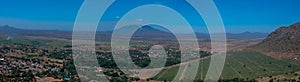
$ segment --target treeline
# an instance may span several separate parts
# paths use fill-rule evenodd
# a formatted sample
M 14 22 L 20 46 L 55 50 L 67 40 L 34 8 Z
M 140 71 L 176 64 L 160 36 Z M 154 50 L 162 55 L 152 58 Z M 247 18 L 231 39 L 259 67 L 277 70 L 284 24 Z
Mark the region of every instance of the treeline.
M 115 62 L 111 52 L 96 52 L 96 53 L 98 56 L 98 62 L 101 67 L 108 68 L 117 68 L 117 66 Z M 145 67 L 149 65 L 151 61 L 148 55 L 137 50 L 130 50 L 130 55 L 132 59 L 135 64 L 141 67 Z M 178 54 L 169 54 L 169 58 L 168 56 L 165 66 L 169 66 L 181 63 L 181 58 L 180 53 L 176 53 Z M 211 55 L 211 53 L 207 52 L 201 51 L 198 53 L 202 56 L 200 57 L 206 57 Z

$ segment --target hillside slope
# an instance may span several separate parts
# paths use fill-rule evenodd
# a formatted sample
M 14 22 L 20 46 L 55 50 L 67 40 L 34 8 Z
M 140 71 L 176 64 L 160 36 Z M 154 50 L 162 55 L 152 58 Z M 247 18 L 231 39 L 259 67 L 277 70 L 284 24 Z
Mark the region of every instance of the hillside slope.
M 230 80 L 235 79 L 237 78 L 245 80 L 243 81 L 248 81 L 261 77 L 267 77 L 277 75 L 294 72 L 299 70 L 300 68 L 299 66 L 295 65 L 288 64 L 288 62 L 283 61 L 275 59 L 258 52 L 252 51 L 240 51 L 238 52 L 229 52 L 227 58 L 226 56 L 226 60 L 224 68 L 222 74 L 220 78 L 222 80 Z M 170 81 L 176 76 L 176 72 L 177 72 L 179 68 L 177 65 L 176 67 L 168 68 L 165 69 L 156 76 L 151 79 L 156 80 L 163 81 L 165 80 Z M 208 59 L 201 60 L 196 78 L 195 79 L 196 81 L 200 81 L 204 80 L 205 77 L 210 63 L 210 58 L 206 58 Z
M 287 27 L 281 27 L 277 29 L 277 30 L 273 32 L 264 40 L 260 43 L 252 47 L 254 50 L 262 52 L 270 56 L 280 59 L 292 59 L 297 60 L 299 59 L 300 51 L 300 22 L 299 22 Z

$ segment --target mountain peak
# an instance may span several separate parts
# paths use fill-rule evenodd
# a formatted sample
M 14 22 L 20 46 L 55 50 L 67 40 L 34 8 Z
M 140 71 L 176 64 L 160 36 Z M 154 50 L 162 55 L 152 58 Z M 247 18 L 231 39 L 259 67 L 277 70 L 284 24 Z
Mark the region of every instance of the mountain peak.
M 290 26 L 288 27 L 294 29 L 299 29 L 300 31 L 300 22 L 298 22 Z
M 141 27 L 134 33 L 133 37 L 135 37 L 132 39 L 139 40 L 176 40 L 175 36 L 171 33 L 168 32 L 164 30 L 161 30 L 165 28 L 160 26 L 145 25 Z
M 1 29 L 0 31 L 4 31 L 5 33 L 5 31 L 8 32 L 20 30 L 16 28 L 8 25 L 3 25 L 5 26 L 0 26 L 0 30 Z
M 152 30 L 159 30 L 157 29 L 156 29 L 148 25 L 144 25 L 146 26 L 143 26 L 139 29 L 143 29 Z
M 2 28 L 16 28 L 8 25 L 2 25 L 4 26 L 0 26 Z
M 11 27 L 8 25 L 4 25 L 1 27 Z
M 300 22 L 296 22 L 298 23 L 294 23 L 300 25 Z
M 142 26 L 141 28 L 139 28 L 137 32 L 147 32 L 158 33 L 156 32 L 163 33 L 169 33 L 169 31 L 164 28 L 164 27 L 156 25 L 146 25 Z

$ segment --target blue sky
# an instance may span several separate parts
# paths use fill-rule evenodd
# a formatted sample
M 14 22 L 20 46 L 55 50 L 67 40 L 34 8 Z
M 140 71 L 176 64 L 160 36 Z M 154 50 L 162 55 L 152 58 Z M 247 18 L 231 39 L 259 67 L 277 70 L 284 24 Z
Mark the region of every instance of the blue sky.
M 250 31 L 251 32 L 263 32 L 268 33 L 272 31 L 281 26 L 286 26 L 294 23 L 300 21 L 300 5 L 299 7 L 300 0 L 213 0 L 218 8 L 223 20 L 227 32 L 237 33 L 242 32 Z M 77 13 L 83 1 L 84 0 L 0 0 L 0 25 L 9 25 L 14 26 L 19 28 L 30 29 L 47 29 L 68 30 L 72 30 L 74 22 L 76 18 Z M 146 4 L 157 4 L 169 6 L 178 12 L 188 20 L 193 26 L 195 30 L 197 30 L 205 28 L 205 25 L 200 17 L 189 4 L 182 0 L 117 0 L 108 10 L 104 16 L 100 25 L 104 25 L 104 30 L 108 30 L 118 21 L 118 17 L 123 15 L 127 12 L 133 8 Z M 163 19 L 173 19 L 170 17 L 163 17 Z

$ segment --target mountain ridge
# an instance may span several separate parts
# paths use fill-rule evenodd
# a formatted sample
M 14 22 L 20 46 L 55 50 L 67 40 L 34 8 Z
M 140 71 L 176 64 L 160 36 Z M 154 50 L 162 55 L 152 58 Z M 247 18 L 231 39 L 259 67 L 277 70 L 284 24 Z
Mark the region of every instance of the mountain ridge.
M 72 31 L 51 30 L 41 30 L 25 29 L 21 29 L 7 25 L 3 25 L 5 26 L 0 26 L 0 32 L 6 34 L 16 34 L 19 36 L 38 36 L 55 37 L 68 39 L 72 39 Z M 164 28 L 160 26 L 156 25 L 146 25 L 137 30 L 134 35 L 135 36 L 141 39 L 146 39 L 140 37 L 149 36 L 156 37 L 160 38 L 173 36 L 173 34 L 171 32 Z M 268 35 L 264 33 L 252 32 L 244 32 L 242 33 L 225 33 L 227 34 L 227 38 L 232 39 L 249 39 L 260 38 L 264 38 Z M 114 31 L 97 31 L 96 38 L 101 38 L 109 40 L 113 32 Z M 209 34 L 205 33 L 195 32 L 196 36 L 199 38 L 209 38 Z M 144 34 L 148 34 L 149 35 L 144 35 Z

